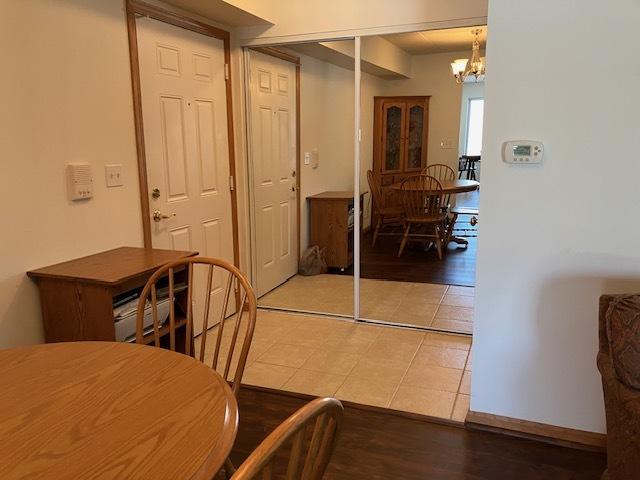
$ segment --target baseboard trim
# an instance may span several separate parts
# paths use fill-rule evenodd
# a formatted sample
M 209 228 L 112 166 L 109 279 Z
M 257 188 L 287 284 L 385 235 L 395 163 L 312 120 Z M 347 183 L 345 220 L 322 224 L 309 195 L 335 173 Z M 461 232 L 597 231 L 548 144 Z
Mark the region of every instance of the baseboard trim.
M 469 411 L 466 418 L 465 424 L 467 428 L 472 429 L 491 431 L 495 432 L 567 447 L 600 452 L 606 451 L 606 435 L 598 433 L 579 430 L 556 426 L 480 412 Z

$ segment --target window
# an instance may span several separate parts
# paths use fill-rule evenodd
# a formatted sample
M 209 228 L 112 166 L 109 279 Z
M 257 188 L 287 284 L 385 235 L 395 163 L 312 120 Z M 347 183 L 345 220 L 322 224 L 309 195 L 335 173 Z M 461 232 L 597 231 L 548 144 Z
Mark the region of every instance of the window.
M 483 98 L 471 98 L 468 103 L 467 124 L 465 148 L 465 155 L 481 155 L 482 143 L 483 122 L 484 100 Z

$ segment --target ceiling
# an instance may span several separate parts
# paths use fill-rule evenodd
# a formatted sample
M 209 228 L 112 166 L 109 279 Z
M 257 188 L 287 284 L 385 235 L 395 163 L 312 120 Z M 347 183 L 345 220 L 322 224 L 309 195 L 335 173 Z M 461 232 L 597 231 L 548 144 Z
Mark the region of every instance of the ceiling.
M 163 0 L 169 4 L 212 20 L 223 25 L 234 27 L 244 26 L 265 25 L 263 24 L 273 25 L 270 21 L 233 5 L 227 1 L 223 0 L 208 0 L 204 2 L 201 0 Z
M 480 35 L 481 46 L 480 44 L 481 51 L 485 48 L 486 42 L 486 26 L 472 27 L 455 28 L 443 30 L 433 30 L 418 32 L 393 34 L 382 37 L 408 53 L 412 55 L 430 54 L 471 50 L 472 42 L 474 37 L 471 32 L 477 28 L 481 28 L 482 32 Z

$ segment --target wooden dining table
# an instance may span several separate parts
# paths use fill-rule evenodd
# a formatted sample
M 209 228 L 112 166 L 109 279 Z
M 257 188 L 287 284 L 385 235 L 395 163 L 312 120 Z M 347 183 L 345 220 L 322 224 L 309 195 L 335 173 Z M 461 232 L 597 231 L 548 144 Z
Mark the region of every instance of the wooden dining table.
M 191 357 L 159 348 L 126 343 L 104 342 L 68 342 L 0 350 L 0 479 L 25 479 L 210 479 L 219 471 L 230 452 L 236 435 L 238 417 L 236 400 L 227 383 L 213 370 Z
M 441 186 L 443 194 L 455 194 L 471 192 L 477 190 L 481 184 L 479 182 L 474 180 L 458 179 L 453 180 L 444 180 L 440 181 Z M 390 186 L 391 189 L 399 191 L 403 189 L 401 188 L 402 182 L 398 182 L 391 185 Z M 417 188 L 418 185 L 414 184 Z
M 479 189 L 480 183 L 474 180 L 460 179 L 455 179 L 453 180 L 440 180 L 441 190 L 444 195 L 454 195 L 456 194 L 472 192 Z M 463 238 L 459 238 L 453 235 L 454 221 L 450 221 L 447 226 L 446 237 L 446 243 L 453 242 L 459 245 L 468 245 L 468 241 Z M 391 184 L 390 188 L 396 191 L 402 191 L 402 182 Z M 417 184 L 408 184 L 409 190 L 417 191 Z

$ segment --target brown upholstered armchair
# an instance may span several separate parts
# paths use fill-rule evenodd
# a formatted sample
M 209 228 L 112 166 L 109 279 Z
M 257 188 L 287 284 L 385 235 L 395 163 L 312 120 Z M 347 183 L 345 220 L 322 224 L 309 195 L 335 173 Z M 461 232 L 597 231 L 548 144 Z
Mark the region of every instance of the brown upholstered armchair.
M 602 476 L 611 480 L 625 480 L 640 477 L 640 295 L 604 295 L 600 297 L 599 328 L 599 351 L 597 363 L 602 376 L 606 412 L 607 430 L 607 460 L 609 477 Z

